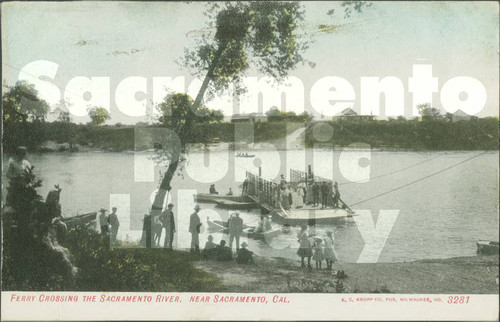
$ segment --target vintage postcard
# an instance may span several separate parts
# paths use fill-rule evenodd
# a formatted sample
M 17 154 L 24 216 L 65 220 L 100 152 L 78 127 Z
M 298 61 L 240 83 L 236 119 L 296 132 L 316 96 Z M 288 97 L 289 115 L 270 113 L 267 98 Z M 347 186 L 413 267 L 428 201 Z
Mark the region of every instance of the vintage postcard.
M 2 320 L 499 320 L 499 2 L 258 1 L 208 2 L 84 1 L 52 2 L 8 1 L 1 3 L 2 69 Z

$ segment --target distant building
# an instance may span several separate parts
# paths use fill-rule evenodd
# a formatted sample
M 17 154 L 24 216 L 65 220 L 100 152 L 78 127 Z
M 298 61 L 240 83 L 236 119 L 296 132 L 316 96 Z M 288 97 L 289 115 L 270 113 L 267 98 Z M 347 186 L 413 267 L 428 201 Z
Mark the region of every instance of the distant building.
M 252 113 L 248 114 L 234 114 L 231 118 L 231 123 L 235 123 L 250 122 L 250 123 L 267 122 L 268 120 L 268 116 L 264 114 L 255 113 Z
M 457 111 L 451 114 L 451 122 L 466 121 L 478 119 L 478 117 L 476 116 L 471 115 L 467 114 L 461 110 L 459 108 Z
M 355 121 L 366 120 L 371 121 L 375 119 L 375 115 L 360 115 L 350 108 L 346 108 L 339 114 L 333 117 L 332 121 L 350 120 Z

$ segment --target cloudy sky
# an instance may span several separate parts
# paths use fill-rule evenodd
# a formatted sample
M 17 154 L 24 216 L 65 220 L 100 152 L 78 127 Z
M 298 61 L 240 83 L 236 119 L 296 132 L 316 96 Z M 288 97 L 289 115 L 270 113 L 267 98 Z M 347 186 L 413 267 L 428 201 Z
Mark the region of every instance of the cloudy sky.
M 458 95 L 463 104 L 477 105 L 472 108 L 478 116 L 498 115 L 499 87 L 499 8 L 497 2 L 388 2 L 374 3 L 360 14 L 355 13 L 347 19 L 339 2 L 304 2 L 306 18 L 300 34 L 309 33 L 314 41 L 305 56 L 316 66 L 303 65 L 291 72 L 294 82 L 288 98 L 282 101 L 279 90 L 273 86 L 264 90 L 263 98 L 255 101 L 259 89 L 254 85 L 249 87 L 249 96 L 240 98 L 239 105 L 228 98 L 206 103 L 209 107 L 220 109 L 228 116 L 235 112 L 266 111 L 273 104 L 299 113 L 304 110 L 317 114 L 336 114 L 340 108 L 350 104 L 355 111 L 367 113 L 368 99 L 364 103 L 365 109 L 361 111 L 363 94 L 368 97 L 369 86 L 361 90 L 361 79 L 368 77 L 395 77 L 401 84 L 380 100 L 380 110 L 370 107 L 370 113 L 385 115 L 384 101 L 401 98 L 402 103 L 396 114 L 413 115 L 413 94 L 409 90 L 409 80 L 416 65 L 426 65 L 432 69 L 432 76 L 437 78 L 436 92 L 430 98 L 434 107 L 443 108 L 441 93 L 443 85 L 450 79 L 463 76 L 475 79 L 475 84 L 486 91 L 485 102 L 477 92 L 463 93 L 463 88 Z M 73 104 L 72 109 L 75 122 L 86 122 L 85 106 L 89 104 L 110 106 L 112 122 L 133 123 L 146 119 L 142 115 L 151 108 L 150 101 L 156 101 L 165 95 L 162 83 L 167 76 L 177 80 L 177 88 L 182 87 L 182 76 L 188 93 L 195 96 L 196 88 L 190 73 L 175 62 L 182 56 L 184 48 L 191 48 L 207 23 L 204 3 L 152 2 L 26 2 L 2 3 L 2 79 L 4 85 L 13 85 L 19 78 L 32 80 L 38 73 L 46 76 L 37 84 L 40 95 L 54 106 L 63 96 Z M 350 92 L 339 84 L 329 83 L 333 77 L 343 78 L 354 91 L 355 99 L 337 105 L 331 91 L 336 90 L 338 99 Z M 318 31 L 320 25 L 340 25 L 336 32 L 328 33 Z M 251 69 L 246 75 L 260 80 L 263 76 Z M 470 85 L 471 91 L 479 87 Z M 326 14 L 334 8 L 334 14 Z M 83 93 L 90 90 L 92 95 Z

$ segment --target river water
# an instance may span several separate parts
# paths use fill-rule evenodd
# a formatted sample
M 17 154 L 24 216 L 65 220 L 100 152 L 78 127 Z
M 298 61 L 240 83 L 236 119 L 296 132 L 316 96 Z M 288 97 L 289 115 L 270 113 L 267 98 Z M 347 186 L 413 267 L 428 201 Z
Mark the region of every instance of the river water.
M 475 242 L 479 239 L 498 240 L 499 208 L 498 166 L 499 162 L 498 152 L 442 152 L 337 151 L 316 149 L 279 151 L 271 149 L 252 151 L 256 158 L 236 158 L 234 152 L 220 151 L 207 153 L 193 152 L 189 154 L 187 163 L 172 182 L 174 188 L 169 195 L 169 201 L 174 203 L 177 229 L 175 248 L 189 248 L 190 239 L 188 231 L 189 217 L 195 204 L 192 195 L 197 192 L 207 192 L 211 183 L 223 194 L 231 187 L 238 194 L 246 171 L 257 173 L 260 165 L 263 177 L 276 180 L 283 173 L 288 179 L 289 169 L 305 170 L 309 163 L 317 175 L 338 181 L 342 199 L 358 212 L 370 211 L 375 225 L 386 210 L 396 210 L 398 215 L 378 258 L 378 262 L 392 262 L 474 255 L 476 250 Z M 150 208 L 153 195 L 159 184 L 161 167 L 155 165 L 150 158 L 153 153 L 128 153 L 84 152 L 76 153 L 31 154 L 28 159 L 35 167 L 35 172 L 44 181 L 39 193 L 44 197 L 55 183 L 62 187 L 61 202 L 64 215 L 69 216 L 116 206 L 121 224 L 118 239 L 136 241 L 141 238 L 142 218 Z M 349 219 L 344 223 L 337 225 L 319 225 L 315 228 L 318 235 L 323 236 L 328 229 L 334 230 L 336 250 L 342 262 L 356 262 L 366 244 L 355 220 Z M 298 259 L 295 253 L 298 246 L 295 234 L 298 228 L 294 227 L 291 234 L 282 234 L 268 243 L 242 238 L 257 255 L 274 256 Z M 227 219 L 229 211 L 216 208 L 213 204 L 199 204 L 203 208 L 199 215 L 205 224 L 207 219 Z M 260 216 L 260 209 L 239 211 L 245 223 L 255 226 Z M 212 233 L 215 243 L 229 237 L 220 233 Z M 199 243 L 204 244 L 210 232 L 203 228 Z M 276 223 L 272 223 L 275 228 L 281 227 Z

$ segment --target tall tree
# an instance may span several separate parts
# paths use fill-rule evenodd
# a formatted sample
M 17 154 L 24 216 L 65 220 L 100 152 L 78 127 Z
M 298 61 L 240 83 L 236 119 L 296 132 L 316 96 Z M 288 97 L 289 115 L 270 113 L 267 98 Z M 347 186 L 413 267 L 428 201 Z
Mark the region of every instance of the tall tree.
M 242 92 L 244 88 L 239 76 L 252 66 L 263 74 L 270 76 L 278 81 L 284 80 L 297 65 L 306 61 L 303 55 L 308 46 L 308 41 L 304 38 L 298 36 L 298 30 L 304 18 L 304 10 L 299 2 L 271 1 L 250 1 L 246 2 L 217 2 L 209 4 L 206 15 L 209 19 L 209 28 L 216 28 L 214 39 L 202 38 L 193 50 L 186 49 L 183 61 L 183 65 L 191 70 L 193 74 L 204 78 L 200 89 L 190 108 L 194 114 L 198 114 L 200 105 L 205 94 L 212 95 L 228 89 L 230 85 L 234 86 L 236 92 Z M 194 117 L 187 117 L 177 132 L 181 142 L 179 151 L 172 151 L 167 170 L 163 178 L 153 203 L 152 212 L 154 216 L 161 210 L 166 194 L 171 188 L 170 183 L 181 159 L 180 157 L 185 150 L 185 143 L 191 134 Z
M 88 114 L 91 120 L 91 124 L 96 125 L 94 126 L 99 126 L 103 124 L 112 117 L 110 115 L 109 113 L 105 108 L 101 107 L 94 107 L 89 109 Z
M 61 130 L 62 132 L 63 137 L 67 140 L 68 140 L 70 150 L 73 150 L 75 133 L 74 133 L 71 115 L 69 111 L 61 110 L 57 119 L 57 120 L 62 126 Z
M 434 107 L 433 107 L 431 103 L 424 103 L 426 104 L 421 104 L 417 105 L 418 113 L 422 116 L 422 120 L 426 120 L 441 119 L 443 118 L 443 116 L 440 111 L 440 110 Z
M 50 108 L 47 102 L 38 97 L 38 93 L 33 84 L 23 81 L 18 81 L 15 85 L 7 88 L 2 97 L 2 117 L 3 133 L 4 151 L 14 151 L 20 145 L 36 146 L 43 138 L 43 123 Z
M 43 100 L 38 97 L 38 92 L 35 88 L 34 85 L 24 81 L 18 81 L 13 87 L 7 87 L 8 89 L 2 97 L 3 120 L 4 125 L 9 122 L 25 122 L 37 120 L 44 121 L 50 108 L 46 101 Z

